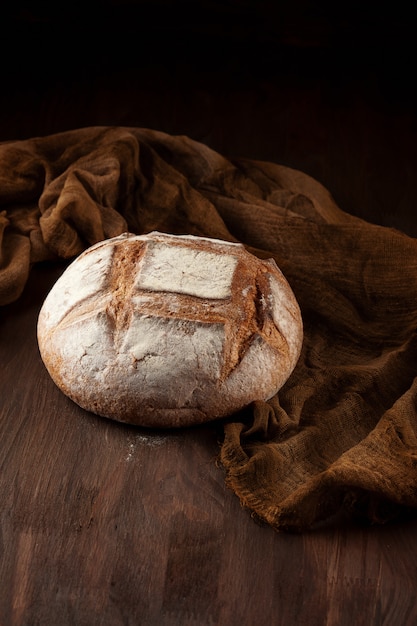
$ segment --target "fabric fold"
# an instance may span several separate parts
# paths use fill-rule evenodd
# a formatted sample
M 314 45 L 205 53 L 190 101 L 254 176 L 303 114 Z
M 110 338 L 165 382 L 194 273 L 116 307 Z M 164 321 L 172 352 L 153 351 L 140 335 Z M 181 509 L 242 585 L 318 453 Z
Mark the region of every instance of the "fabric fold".
M 417 511 L 417 241 L 400 232 L 368 223 L 339 209 L 326 187 L 302 172 L 276 164 L 246 159 L 229 159 L 187 137 L 175 137 L 147 128 L 92 127 L 0 145 L 0 304 L 7 304 L 20 297 L 33 263 L 53 259 L 70 259 L 95 242 L 129 231 L 140 234 L 155 230 L 176 234 L 190 234 L 242 242 L 249 251 L 261 257 L 274 259 L 288 280 L 300 305 L 304 326 L 304 342 L 299 362 L 285 386 L 267 402 L 258 402 L 224 421 L 220 455 L 226 482 L 251 513 L 278 530 L 301 530 L 315 526 L 344 508 L 356 511 L 370 521 L 386 521 L 408 509 Z

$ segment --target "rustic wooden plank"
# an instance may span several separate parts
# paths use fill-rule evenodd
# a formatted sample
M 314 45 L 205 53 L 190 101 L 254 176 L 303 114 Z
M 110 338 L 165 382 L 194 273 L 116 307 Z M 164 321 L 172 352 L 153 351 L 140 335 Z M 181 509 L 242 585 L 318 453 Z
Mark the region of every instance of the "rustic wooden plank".
M 1 499 L 0 623 L 12 626 L 26 624 L 57 625 L 125 624 L 170 625 L 298 624 L 344 626 L 352 624 L 399 624 L 412 626 L 417 620 L 414 592 L 417 575 L 417 525 L 411 522 L 379 528 L 360 528 L 344 524 L 302 535 L 278 534 L 254 521 L 224 484 L 222 470 L 216 465 L 218 428 L 214 425 L 174 432 L 156 432 L 114 423 L 87 413 L 70 402 L 53 384 L 40 361 L 35 336 L 37 314 L 43 297 L 63 268 L 46 265 L 35 268 L 22 300 L 1 310 L 0 449 L 0 489 Z

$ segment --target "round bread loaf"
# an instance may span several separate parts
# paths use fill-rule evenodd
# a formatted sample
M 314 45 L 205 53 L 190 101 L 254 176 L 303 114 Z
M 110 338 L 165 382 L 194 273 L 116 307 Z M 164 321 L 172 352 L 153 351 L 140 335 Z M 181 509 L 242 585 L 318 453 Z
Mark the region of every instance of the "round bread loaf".
M 140 237 L 129 233 L 97 243 L 77 257 L 63 273 L 46 298 L 38 318 L 38 340 L 41 357 L 54 382 L 63 392 L 84 409 L 112 419 L 149 427 L 175 427 L 201 423 L 229 415 L 257 400 L 267 400 L 280 389 L 294 368 L 300 353 L 303 332 L 300 311 L 292 290 L 273 260 L 264 261 L 247 252 L 243 245 L 186 235 L 178 236 L 154 232 Z

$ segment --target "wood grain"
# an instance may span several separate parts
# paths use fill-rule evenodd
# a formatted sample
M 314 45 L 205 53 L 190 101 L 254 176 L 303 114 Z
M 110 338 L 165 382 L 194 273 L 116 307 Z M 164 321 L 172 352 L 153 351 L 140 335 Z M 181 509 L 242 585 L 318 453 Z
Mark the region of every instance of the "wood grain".
M 46 264 L 35 268 L 21 301 L 1 310 L 0 448 L 0 488 L 1 498 L 0 623 L 6 626 L 37 625 L 200 625 L 269 624 L 350 625 L 375 624 L 411 626 L 417 622 L 415 598 L 417 536 L 415 523 L 410 522 L 378 528 L 353 527 L 343 522 L 302 536 L 279 534 L 255 522 L 225 487 L 222 470 L 216 465 L 219 429 L 214 425 L 174 432 L 150 431 L 118 424 L 86 413 L 61 394 L 49 378 L 40 360 L 36 340 L 36 319 L 43 297 L 64 268 Z

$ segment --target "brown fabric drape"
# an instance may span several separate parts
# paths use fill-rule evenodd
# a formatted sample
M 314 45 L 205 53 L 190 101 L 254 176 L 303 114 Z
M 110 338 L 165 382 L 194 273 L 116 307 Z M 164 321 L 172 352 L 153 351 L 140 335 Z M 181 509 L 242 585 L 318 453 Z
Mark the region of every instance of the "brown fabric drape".
M 302 310 L 305 336 L 300 361 L 284 388 L 269 402 L 256 404 L 224 421 L 220 455 L 227 483 L 254 515 L 278 529 L 305 529 L 337 512 L 344 505 L 355 509 L 372 521 L 384 521 L 417 505 L 417 241 L 395 230 L 373 225 L 340 211 L 324 187 L 303 173 L 274 164 L 241 159 L 232 161 L 186 137 L 175 137 L 147 129 L 96 127 L 0 145 L 0 304 L 6 304 L 20 297 L 32 264 L 47 259 L 74 257 L 89 245 L 127 230 L 137 233 L 156 231 L 193 234 L 243 242 L 251 252 L 265 258 L 273 257 L 290 282 Z

